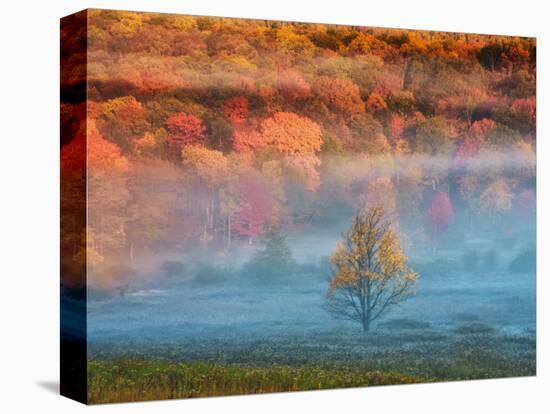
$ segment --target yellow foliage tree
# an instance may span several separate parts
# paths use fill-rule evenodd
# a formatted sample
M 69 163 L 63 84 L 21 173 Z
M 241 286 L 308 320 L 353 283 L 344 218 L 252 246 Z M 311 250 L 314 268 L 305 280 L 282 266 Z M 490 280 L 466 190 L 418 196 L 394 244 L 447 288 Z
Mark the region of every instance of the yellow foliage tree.
M 200 145 L 187 145 L 182 151 L 182 165 L 193 172 L 200 179 L 202 183 L 211 186 L 216 185 L 225 174 L 227 169 L 227 160 L 223 153 L 216 150 L 212 150 Z
M 267 148 L 274 150 L 283 155 L 291 172 L 297 174 L 303 182 L 306 188 L 311 191 L 316 191 L 320 184 L 320 178 L 318 170 L 321 162 L 317 155 L 321 148 L 322 142 L 320 125 L 306 117 L 302 117 L 296 114 L 288 112 L 277 112 L 271 117 L 264 120 L 261 125 L 262 135 Z
M 504 178 L 498 178 L 494 180 L 480 196 L 480 206 L 483 212 L 489 212 L 496 218 L 508 211 L 512 208 L 513 194 L 508 184 Z
M 380 207 L 359 212 L 353 219 L 352 224 L 330 259 L 335 269 L 327 294 L 327 309 L 338 318 L 359 322 L 365 332 L 369 330 L 372 322 L 382 315 L 392 306 L 402 302 L 413 295 L 418 276 L 414 271 L 407 267 L 407 258 L 402 249 L 398 236 L 393 230 L 391 221 L 384 219 L 384 212 Z

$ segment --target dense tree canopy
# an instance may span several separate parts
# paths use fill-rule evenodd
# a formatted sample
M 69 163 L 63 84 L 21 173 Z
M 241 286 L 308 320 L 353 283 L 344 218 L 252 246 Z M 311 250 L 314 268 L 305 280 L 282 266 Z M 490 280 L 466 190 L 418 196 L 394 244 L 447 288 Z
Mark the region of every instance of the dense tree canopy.
M 536 42 L 531 38 L 215 18 L 93 10 L 89 11 L 87 70 L 87 126 L 90 175 L 94 177 L 89 197 L 106 211 L 119 210 L 111 223 L 103 221 L 101 211 L 89 221 L 102 260 L 129 254 L 141 246 L 183 248 L 200 240 L 224 250 L 237 242 L 256 243 L 269 222 L 278 223 L 280 229 L 294 229 L 329 220 L 362 207 L 383 207 L 394 222 L 414 227 L 411 232 L 440 239 L 456 220 L 454 205 L 468 206 L 471 220 L 485 220 L 484 213 L 497 212 L 499 217 L 520 209 L 526 212 L 532 203 L 536 141 Z M 62 165 L 76 168 L 86 162 L 70 156 L 85 146 L 86 123 L 76 114 L 83 104 L 68 96 L 62 107 L 63 129 L 68 132 L 62 147 Z M 75 56 L 63 55 L 64 63 L 75 67 L 75 76 L 64 78 L 63 91 L 78 81 L 81 68 Z M 153 198 L 148 193 L 165 202 L 146 210 L 135 206 Z M 152 169 L 167 182 L 153 182 L 142 179 Z M 164 241 L 152 236 L 162 232 Z M 139 244 L 132 238 L 148 240 Z

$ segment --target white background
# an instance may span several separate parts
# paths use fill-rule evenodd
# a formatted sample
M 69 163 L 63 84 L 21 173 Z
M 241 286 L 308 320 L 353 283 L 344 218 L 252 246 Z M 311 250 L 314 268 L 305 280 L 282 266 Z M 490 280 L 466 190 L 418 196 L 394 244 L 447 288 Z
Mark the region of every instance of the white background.
M 548 331 L 550 285 L 546 279 L 549 260 L 544 248 L 548 246 L 547 220 L 541 212 L 548 211 L 548 194 L 542 188 L 548 177 L 549 150 L 544 138 L 550 95 L 544 75 L 549 65 L 549 26 L 544 1 L 483 1 L 357 0 L 335 0 L 328 2 L 298 0 L 246 1 L 242 0 L 146 1 L 42 1 L 8 0 L 2 4 L 0 45 L 0 241 L 0 411 L 5 413 L 28 412 L 81 412 L 86 407 L 57 395 L 58 373 L 59 298 L 58 283 L 59 191 L 58 186 L 59 17 L 87 7 L 107 8 L 242 17 L 249 17 L 375 26 L 537 36 L 538 62 L 538 259 L 538 376 L 534 378 L 491 380 L 421 385 L 393 386 L 363 389 L 126 404 L 86 408 L 95 412 L 183 412 L 314 412 L 455 413 L 535 413 L 550 412 L 550 376 L 549 361 L 550 343 Z

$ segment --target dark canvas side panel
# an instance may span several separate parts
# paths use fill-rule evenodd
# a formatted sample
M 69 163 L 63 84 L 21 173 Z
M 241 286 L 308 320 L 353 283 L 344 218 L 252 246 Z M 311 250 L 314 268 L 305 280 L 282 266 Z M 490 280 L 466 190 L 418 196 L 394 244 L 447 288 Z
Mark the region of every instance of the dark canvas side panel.
M 86 299 L 87 295 L 86 278 L 86 156 L 87 149 L 86 96 L 87 50 L 87 11 L 82 11 L 61 19 L 60 34 L 60 71 L 61 75 L 60 112 L 60 176 L 61 180 L 60 195 L 61 220 L 60 247 L 60 283 L 61 287 L 60 302 L 61 337 L 60 350 L 60 391 L 62 395 L 83 403 L 87 402 L 87 370 Z

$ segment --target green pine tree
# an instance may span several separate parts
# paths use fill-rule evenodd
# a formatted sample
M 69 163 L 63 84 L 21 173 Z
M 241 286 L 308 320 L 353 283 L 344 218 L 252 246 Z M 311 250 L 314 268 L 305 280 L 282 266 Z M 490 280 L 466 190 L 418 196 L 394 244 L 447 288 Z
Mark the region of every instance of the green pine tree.
M 252 271 L 260 277 L 286 276 L 293 273 L 296 264 L 292 256 L 292 251 L 289 246 L 285 235 L 282 233 L 277 225 L 270 225 L 262 236 L 261 241 L 263 248 L 256 253 L 247 267 L 247 271 Z

